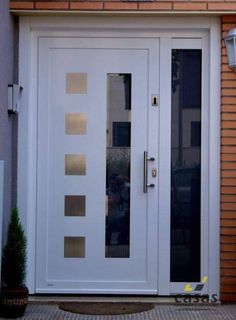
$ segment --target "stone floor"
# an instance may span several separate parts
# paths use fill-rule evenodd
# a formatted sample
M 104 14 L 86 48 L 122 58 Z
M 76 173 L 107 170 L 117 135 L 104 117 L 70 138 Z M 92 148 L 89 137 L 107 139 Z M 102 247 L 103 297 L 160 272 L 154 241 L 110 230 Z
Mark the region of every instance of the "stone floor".
M 61 311 L 56 303 L 52 304 L 40 303 L 30 303 L 26 311 L 25 316 L 20 319 L 29 320 L 97 320 L 124 320 L 133 319 L 137 320 L 141 319 L 146 320 L 206 320 L 236 320 L 236 304 L 226 305 L 181 305 L 177 304 L 173 305 L 157 304 L 153 310 L 146 312 L 135 314 L 116 316 L 98 316 L 74 314 L 69 312 Z

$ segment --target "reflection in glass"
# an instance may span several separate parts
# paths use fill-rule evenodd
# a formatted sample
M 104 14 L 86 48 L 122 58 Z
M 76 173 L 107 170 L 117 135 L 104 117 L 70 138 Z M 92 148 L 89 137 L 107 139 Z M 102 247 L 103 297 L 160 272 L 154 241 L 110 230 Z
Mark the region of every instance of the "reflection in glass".
M 201 171 L 201 50 L 172 50 L 172 111 L 171 134 L 171 282 L 200 282 L 200 215 L 201 201 L 200 197 Z
M 129 122 L 115 122 L 114 120 L 113 125 L 113 147 L 130 147 L 130 132 L 131 126 L 130 128 L 131 123 Z
M 85 216 L 86 204 L 86 197 L 84 196 L 70 195 L 66 195 L 65 198 L 65 207 L 64 212 L 65 210 L 65 216 Z
M 66 154 L 65 157 L 65 174 L 68 175 L 86 175 L 86 156 L 84 155 L 70 154 Z
M 85 237 L 64 237 L 64 257 L 67 258 L 84 258 L 85 256 Z
M 108 74 L 108 96 L 107 119 L 107 160 L 106 191 L 106 247 L 105 256 L 111 258 L 128 258 L 130 254 L 130 158 L 131 136 L 131 74 Z

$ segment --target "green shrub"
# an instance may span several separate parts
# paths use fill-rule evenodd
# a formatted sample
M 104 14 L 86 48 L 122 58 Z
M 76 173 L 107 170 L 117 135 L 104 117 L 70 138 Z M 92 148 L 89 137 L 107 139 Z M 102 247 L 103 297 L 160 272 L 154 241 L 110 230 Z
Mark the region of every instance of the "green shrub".
M 2 258 L 2 285 L 7 287 L 16 288 L 24 286 L 25 282 L 26 272 L 26 256 L 27 242 L 23 227 L 20 221 L 18 210 L 17 208 L 13 208 L 8 229 L 7 242 L 3 249 Z

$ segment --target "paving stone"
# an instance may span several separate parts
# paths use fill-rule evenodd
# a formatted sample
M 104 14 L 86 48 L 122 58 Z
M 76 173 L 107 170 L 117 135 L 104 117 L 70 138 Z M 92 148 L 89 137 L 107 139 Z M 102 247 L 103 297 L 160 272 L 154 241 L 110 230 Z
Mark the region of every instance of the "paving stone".
M 28 307 L 24 317 L 20 318 L 27 320 L 135 320 L 198 320 L 236 320 L 236 305 L 192 305 L 157 305 L 153 310 L 146 312 L 135 314 L 116 316 L 99 316 L 85 315 L 75 314 L 63 311 L 58 308 L 57 304 L 47 304 L 31 303 Z

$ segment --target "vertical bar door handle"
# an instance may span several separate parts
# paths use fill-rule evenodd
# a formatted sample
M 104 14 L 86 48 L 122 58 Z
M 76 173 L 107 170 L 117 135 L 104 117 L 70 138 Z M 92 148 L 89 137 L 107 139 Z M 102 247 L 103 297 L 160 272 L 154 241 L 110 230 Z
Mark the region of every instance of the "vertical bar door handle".
M 147 151 L 144 151 L 144 155 L 143 164 L 144 165 L 143 170 L 143 192 L 146 193 L 147 193 Z
M 148 184 L 148 161 L 155 161 L 155 158 L 153 157 L 148 158 L 148 152 L 146 151 L 144 151 L 143 162 L 143 192 L 146 193 L 147 193 L 147 188 L 149 187 L 153 187 L 151 188 L 155 187 L 155 184 Z

